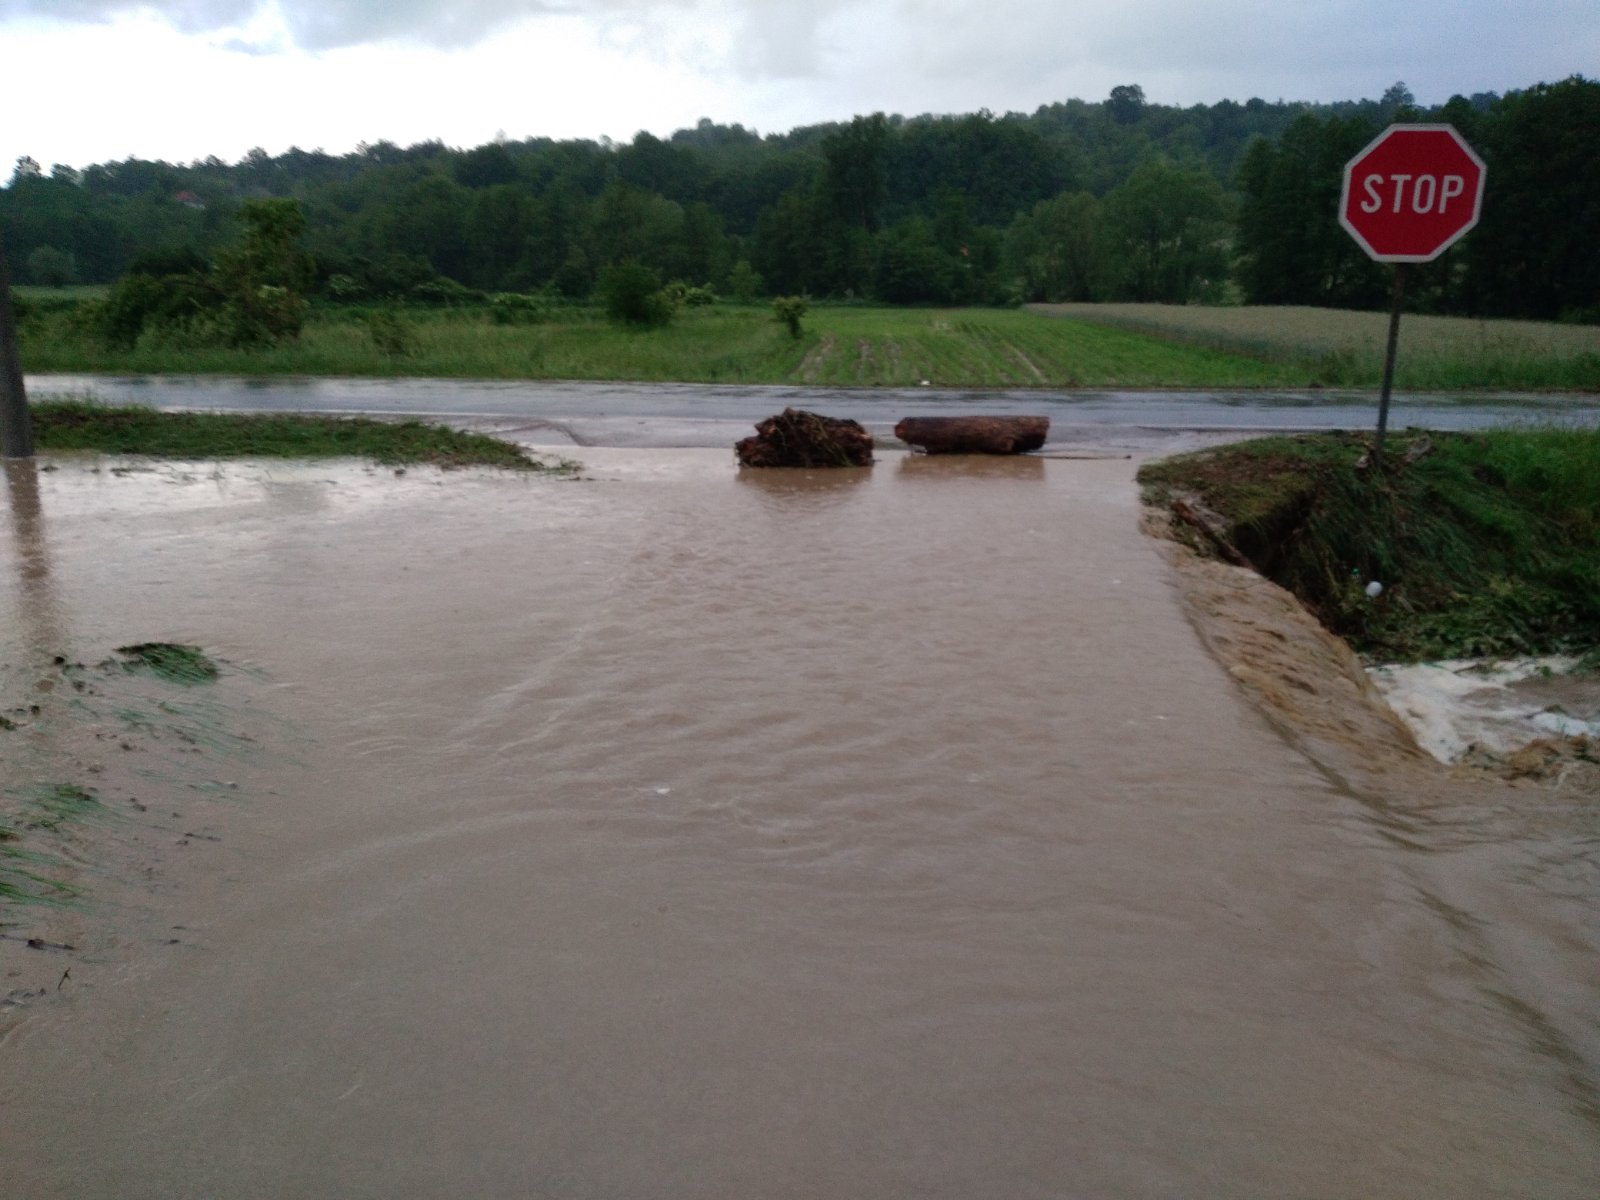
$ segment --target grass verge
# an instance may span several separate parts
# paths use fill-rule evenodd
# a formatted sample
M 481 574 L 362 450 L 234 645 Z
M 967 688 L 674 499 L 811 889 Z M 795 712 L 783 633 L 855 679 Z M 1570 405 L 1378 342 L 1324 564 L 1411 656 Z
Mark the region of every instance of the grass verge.
M 1576 653 L 1600 666 L 1600 430 L 1544 428 L 1467 434 L 1411 433 L 1391 440 L 1385 469 L 1359 467 L 1367 444 L 1350 433 L 1260 439 L 1148 464 L 1138 474 L 1150 503 L 1186 507 L 1192 523 L 1178 528 L 1204 550 L 1234 552 L 1294 594 L 1330 629 L 1371 660 L 1409 661 L 1482 656 Z M 1373 581 L 1383 586 L 1376 598 L 1366 591 Z
M 34 441 L 42 451 L 91 451 L 185 459 L 210 459 L 236 457 L 302 458 L 363 457 L 386 465 L 431 464 L 447 467 L 483 466 L 534 471 L 570 468 L 570 464 L 552 465 L 531 456 L 518 446 L 487 436 L 419 422 L 294 414 L 249 414 L 160 411 L 139 406 L 113 406 L 80 399 L 52 399 L 31 404 Z

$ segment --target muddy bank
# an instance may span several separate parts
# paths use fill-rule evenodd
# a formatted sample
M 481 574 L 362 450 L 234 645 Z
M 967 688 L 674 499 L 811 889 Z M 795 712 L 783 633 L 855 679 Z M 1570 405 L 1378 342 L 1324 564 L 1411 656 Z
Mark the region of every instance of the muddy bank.
M 1570 661 L 1540 670 L 1537 662 L 1519 670 L 1507 663 L 1498 676 L 1491 662 L 1369 669 L 1344 641 L 1327 631 L 1296 597 L 1251 569 L 1196 552 L 1188 530 L 1180 530 L 1165 505 L 1146 510 L 1145 528 L 1167 544 L 1167 553 L 1181 576 L 1189 615 L 1203 641 L 1278 731 L 1323 768 L 1360 786 L 1381 786 L 1398 775 L 1408 787 L 1495 788 L 1499 783 L 1546 784 L 1556 792 L 1600 799 L 1600 751 L 1593 733 L 1593 714 L 1600 710 L 1600 684 L 1593 676 L 1560 674 Z

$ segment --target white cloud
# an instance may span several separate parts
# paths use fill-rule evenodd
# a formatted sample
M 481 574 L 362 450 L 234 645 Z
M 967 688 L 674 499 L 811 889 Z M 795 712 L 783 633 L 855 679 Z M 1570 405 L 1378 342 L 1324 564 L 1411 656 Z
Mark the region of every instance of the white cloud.
M 1587 0 L 1527 0 L 1513 9 L 1493 0 L 1229 0 L 1207 7 L 1184 0 L 984 0 L 435 0 L 0 0 L 11 94 L 30 98 L 0 122 L 0 172 L 19 154 L 78 164 L 131 155 L 187 159 L 213 153 L 232 159 L 258 143 L 275 152 L 293 144 L 339 151 L 384 137 L 405 144 L 436 136 L 457 145 L 478 144 L 503 127 L 511 135 L 631 137 L 641 127 L 662 135 L 704 116 L 769 132 L 869 112 L 1025 111 L 1067 98 L 1099 99 L 1117 84 L 1139 83 L 1154 102 L 1185 104 L 1251 97 L 1328 100 L 1374 96 L 1401 79 L 1425 102 L 1441 102 L 1454 92 L 1505 90 L 1588 70 L 1600 59 L 1600 7 Z

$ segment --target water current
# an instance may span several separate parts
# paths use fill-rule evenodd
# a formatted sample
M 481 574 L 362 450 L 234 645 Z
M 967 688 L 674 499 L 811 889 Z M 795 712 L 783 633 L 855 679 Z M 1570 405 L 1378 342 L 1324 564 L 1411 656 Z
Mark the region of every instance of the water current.
M 19 727 L 0 736 L 8 786 L 89 780 L 108 815 L 74 843 L 80 907 L 48 916 L 11 906 L 0 964 L 0 1193 L 17 1197 L 1055 1198 L 1060 1197 L 1593 1197 L 1600 1189 L 1595 809 L 1456 797 L 1360 793 L 1269 724 L 1195 635 L 1173 565 L 1140 525 L 1131 461 L 881 458 L 869 471 L 738 473 L 726 450 L 585 450 L 581 481 L 307 465 L 121 469 L 85 460 L 14 481 L 0 544 L 0 699 Z M 177 692 L 95 667 L 117 646 L 159 640 L 198 644 L 223 663 L 220 680 Z

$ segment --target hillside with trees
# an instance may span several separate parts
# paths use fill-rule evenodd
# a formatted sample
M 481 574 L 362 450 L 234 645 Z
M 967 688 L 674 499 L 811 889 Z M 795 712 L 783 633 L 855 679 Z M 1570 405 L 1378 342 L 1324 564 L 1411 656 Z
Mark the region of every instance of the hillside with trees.
M 1381 307 L 1386 273 L 1366 259 L 1333 218 L 1343 163 L 1391 121 L 1451 121 L 1489 165 L 1484 222 L 1458 249 L 1416 272 L 1407 290 L 1418 308 L 1439 313 L 1600 320 L 1600 83 L 1577 77 L 1510 93 L 1459 97 L 1424 110 L 1399 83 L 1378 99 L 1323 105 L 1255 100 L 1180 108 L 1150 103 L 1136 84 L 1118 87 L 1102 102 L 1070 100 L 1026 113 L 902 117 L 877 114 L 770 135 L 704 121 L 663 140 L 643 132 L 628 143 L 531 139 L 457 149 L 432 141 L 404 148 L 382 141 L 341 156 L 295 148 L 275 157 L 257 149 L 232 165 L 213 157 L 185 165 L 132 159 L 78 168 L 21 158 L 0 197 L 0 226 L 17 284 L 109 283 L 132 271 L 183 275 L 239 299 L 241 217 L 262 201 L 293 201 L 300 242 L 308 293 L 346 302 L 444 303 L 476 293 L 536 293 L 587 300 L 608 268 L 636 262 L 659 276 L 747 300 L 777 294 L 915 304 L 1004 304 L 1032 301 L 1231 302 Z

